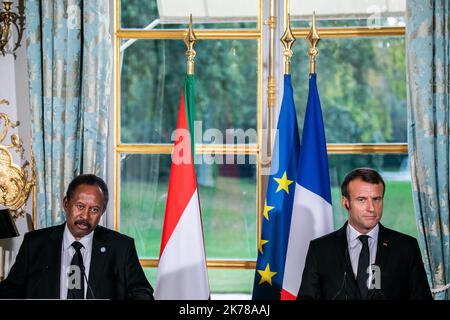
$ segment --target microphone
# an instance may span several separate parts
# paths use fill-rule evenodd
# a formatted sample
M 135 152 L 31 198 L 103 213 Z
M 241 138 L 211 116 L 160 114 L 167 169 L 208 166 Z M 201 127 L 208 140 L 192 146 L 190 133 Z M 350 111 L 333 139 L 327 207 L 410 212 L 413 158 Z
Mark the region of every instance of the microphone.
M 344 274 L 344 275 L 342 283 L 340 288 L 333 298 L 330 300 L 335 300 L 339 294 L 343 291 L 341 290 L 345 290 L 345 300 L 348 300 L 347 296 L 346 287 L 346 282 L 347 272 L 345 269 Z
M 347 244 L 346 249 L 344 254 L 345 256 L 345 267 L 344 271 L 343 280 L 340 288 L 333 298 L 330 300 L 335 300 L 341 293 L 343 290 L 345 294 L 345 300 L 348 300 L 347 287 L 347 271 L 351 265 L 349 262 L 348 253 L 348 246 Z
M 85 267 L 83 263 L 81 266 L 81 268 L 84 278 L 86 281 L 88 288 L 88 289 L 90 292 L 94 300 L 95 299 L 96 299 L 94 294 L 87 277 L 85 271 Z

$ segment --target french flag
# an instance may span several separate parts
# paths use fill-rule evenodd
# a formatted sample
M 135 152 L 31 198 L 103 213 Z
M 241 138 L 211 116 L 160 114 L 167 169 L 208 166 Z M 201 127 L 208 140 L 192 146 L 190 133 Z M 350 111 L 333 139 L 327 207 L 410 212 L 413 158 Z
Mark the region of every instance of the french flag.
M 319 96 L 316 81 L 316 74 L 310 74 L 308 99 L 301 142 L 302 142 L 296 180 L 295 191 L 288 242 L 282 286 L 281 299 L 286 300 L 295 299 L 299 291 L 307 252 L 310 241 L 333 231 L 333 222 L 330 185 L 325 133 Z

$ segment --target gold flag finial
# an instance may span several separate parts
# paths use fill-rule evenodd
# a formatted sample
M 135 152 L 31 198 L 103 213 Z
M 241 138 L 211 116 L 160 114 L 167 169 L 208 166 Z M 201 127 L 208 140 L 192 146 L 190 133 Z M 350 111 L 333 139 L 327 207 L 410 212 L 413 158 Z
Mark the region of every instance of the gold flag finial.
M 194 74 L 194 58 L 196 54 L 196 53 L 193 47 L 197 39 L 193 30 L 192 25 L 192 14 L 190 14 L 189 27 L 188 32 L 185 38 L 184 37 L 184 41 L 187 47 L 186 55 L 187 59 L 187 74 Z
M 306 38 L 310 46 L 309 50 L 310 60 L 310 73 L 312 74 L 316 72 L 316 58 L 318 54 L 318 50 L 316 47 L 320 39 L 316 26 L 316 21 L 315 12 L 313 12 L 312 22 L 312 26 L 308 35 Z
M 283 52 L 284 58 L 284 74 L 290 74 L 291 68 L 291 58 L 293 54 L 292 47 L 293 44 L 296 40 L 292 31 L 290 27 L 290 15 L 288 14 L 287 16 L 285 32 L 284 33 L 280 40 L 283 44 L 284 48 Z

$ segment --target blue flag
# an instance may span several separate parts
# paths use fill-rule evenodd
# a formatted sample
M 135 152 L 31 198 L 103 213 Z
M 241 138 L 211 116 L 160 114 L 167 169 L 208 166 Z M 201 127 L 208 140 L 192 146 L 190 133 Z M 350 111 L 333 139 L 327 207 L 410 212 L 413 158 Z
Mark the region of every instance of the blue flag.
M 277 128 L 276 138 L 272 155 L 272 160 L 263 216 L 261 237 L 258 244 L 258 254 L 253 291 L 253 299 L 263 299 L 278 300 L 281 296 L 283 278 L 292 212 L 294 198 L 300 147 L 297 121 L 290 75 L 284 75 L 284 92 Z
M 310 74 L 308 101 L 306 110 L 302 135 L 302 147 L 297 172 L 295 192 L 291 221 L 284 273 L 282 299 L 295 299 L 299 291 L 307 252 L 310 241 L 333 231 L 333 225 L 330 184 L 325 132 L 316 81 L 316 74 Z

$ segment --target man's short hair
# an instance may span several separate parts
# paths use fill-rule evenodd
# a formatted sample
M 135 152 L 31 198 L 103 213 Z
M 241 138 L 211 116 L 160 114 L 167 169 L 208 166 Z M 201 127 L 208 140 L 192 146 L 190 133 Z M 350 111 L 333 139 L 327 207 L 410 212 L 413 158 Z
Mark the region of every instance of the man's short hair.
M 371 168 L 358 168 L 354 169 L 347 174 L 344 179 L 341 185 L 341 194 L 348 199 L 350 199 L 348 188 L 349 183 L 354 180 L 359 179 L 365 182 L 373 184 L 377 184 L 381 183 L 383 186 L 383 198 L 385 191 L 385 184 L 383 179 L 379 173 L 375 170 Z
M 70 183 L 67 190 L 66 195 L 67 201 L 70 201 L 76 189 L 80 185 L 97 185 L 101 189 L 103 196 L 103 210 L 106 209 L 109 198 L 109 194 L 107 186 L 103 179 L 93 174 L 81 174 L 73 179 Z

